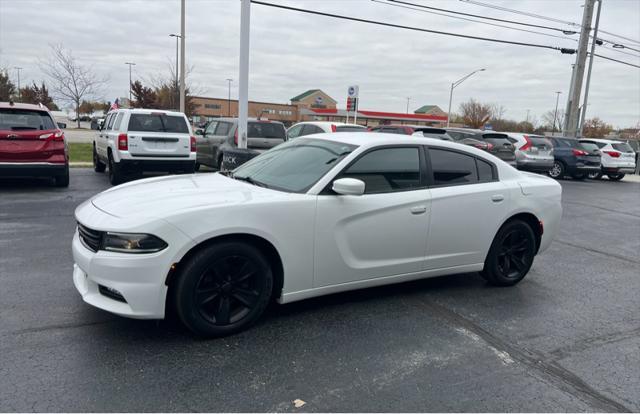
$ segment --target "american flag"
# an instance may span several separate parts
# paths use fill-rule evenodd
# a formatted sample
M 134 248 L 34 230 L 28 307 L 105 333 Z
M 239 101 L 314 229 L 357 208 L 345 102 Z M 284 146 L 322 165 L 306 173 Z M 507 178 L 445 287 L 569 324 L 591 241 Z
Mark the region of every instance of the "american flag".
M 110 110 L 115 110 L 119 109 L 119 100 L 117 97 L 114 102 L 112 104 L 110 108 Z

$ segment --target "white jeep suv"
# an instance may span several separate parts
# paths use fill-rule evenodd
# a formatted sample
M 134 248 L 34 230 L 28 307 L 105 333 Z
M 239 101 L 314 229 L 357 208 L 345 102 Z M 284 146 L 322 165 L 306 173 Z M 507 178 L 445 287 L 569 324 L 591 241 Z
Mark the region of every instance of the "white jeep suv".
M 110 182 L 114 185 L 122 183 L 129 174 L 149 171 L 194 173 L 196 159 L 196 143 L 187 118 L 183 113 L 164 110 L 146 109 L 118 109 L 108 113 L 102 128 L 93 140 L 93 164 L 95 172 L 104 172 L 107 167 Z
M 636 167 L 635 152 L 629 144 L 620 141 L 604 139 L 584 138 L 579 141 L 584 144 L 595 144 L 599 149 L 601 153 L 601 171 L 587 174 L 590 179 L 600 179 L 605 173 L 610 180 L 617 181 L 622 179 L 627 173 L 634 174 Z

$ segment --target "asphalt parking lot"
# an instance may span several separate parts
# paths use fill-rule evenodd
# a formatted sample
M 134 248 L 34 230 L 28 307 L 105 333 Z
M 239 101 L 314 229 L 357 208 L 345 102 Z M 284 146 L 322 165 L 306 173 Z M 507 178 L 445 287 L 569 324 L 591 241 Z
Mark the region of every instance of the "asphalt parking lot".
M 39 181 L 0 182 L 0 411 L 518 411 L 640 411 L 640 182 L 562 181 L 564 213 L 559 235 L 548 251 L 537 258 L 531 272 L 520 285 L 510 288 L 491 288 L 476 274 L 465 274 L 340 294 L 271 308 L 259 324 L 248 331 L 223 339 L 201 341 L 173 323 L 122 319 L 85 305 L 73 287 L 70 243 L 75 227 L 73 211 L 80 202 L 109 187 L 106 177 L 87 169 L 73 169 L 69 189 L 58 189 Z M 296 398 L 307 402 L 300 409 L 293 406 Z

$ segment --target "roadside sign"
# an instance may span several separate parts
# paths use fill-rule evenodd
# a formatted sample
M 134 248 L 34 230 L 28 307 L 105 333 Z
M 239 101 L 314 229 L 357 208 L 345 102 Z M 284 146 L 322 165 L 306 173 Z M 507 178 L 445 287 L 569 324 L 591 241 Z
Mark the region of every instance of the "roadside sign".
M 359 86 L 357 85 L 353 85 L 355 86 L 349 86 L 348 91 L 348 97 L 351 98 L 358 98 Z

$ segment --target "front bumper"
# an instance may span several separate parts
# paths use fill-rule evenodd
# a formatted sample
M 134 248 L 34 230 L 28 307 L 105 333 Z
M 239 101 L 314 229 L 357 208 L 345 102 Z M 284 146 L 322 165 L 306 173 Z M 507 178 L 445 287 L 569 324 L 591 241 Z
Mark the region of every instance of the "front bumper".
M 52 163 L 44 162 L 26 163 L 0 162 L 0 177 L 52 177 L 65 175 L 68 167 L 66 163 Z

